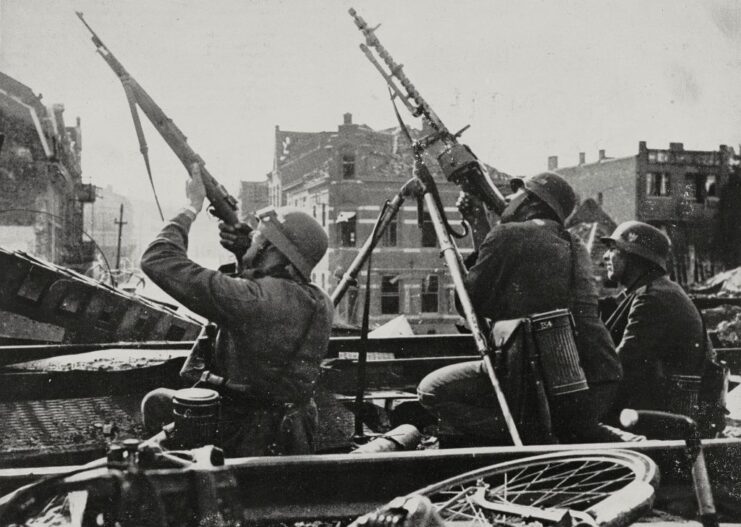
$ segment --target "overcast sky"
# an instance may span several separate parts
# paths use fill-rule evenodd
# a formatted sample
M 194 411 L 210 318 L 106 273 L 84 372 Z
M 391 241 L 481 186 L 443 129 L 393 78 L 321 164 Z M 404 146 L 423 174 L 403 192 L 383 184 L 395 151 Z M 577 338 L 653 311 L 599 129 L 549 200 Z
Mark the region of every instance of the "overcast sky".
M 575 164 L 582 150 L 592 162 L 601 148 L 614 157 L 634 154 L 641 139 L 654 148 L 667 147 L 670 141 L 683 142 L 688 149 L 716 149 L 720 143 L 737 147 L 741 139 L 741 3 L 734 1 L 455 1 L 400 1 L 232 0 L 212 1 L 158 0 L 0 0 L 0 69 L 44 95 L 44 103 L 64 103 L 67 124 L 82 118 L 84 178 L 98 185 L 112 184 L 116 191 L 146 200 L 151 198 L 128 107 L 119 81 L 98 54 L 74 12 L 79 9 L 109 48 L 189 138 L 191 146 L 202 155 L 212 173 L 236 194 L 239 180 L 261 180 L 272 167 L 275 125 L 289 131 L 335 130 L 345 112 L 351 112 L 355 121 L 379 129 L 396 125 L 383 80 L 357 47 L 362 40 L 346 10 L 353 5 L 371 26 L 382 22 L 379 38 L 451 130 L 471 124 L 463 139 L 483 161 L 509 173 L 522 174 L 544 169 L 548 155 L 558 155 L 562 166 Z M 181 204 L 185 172 L 151 126 L 146 128 L 155 178 L 164 203 Z

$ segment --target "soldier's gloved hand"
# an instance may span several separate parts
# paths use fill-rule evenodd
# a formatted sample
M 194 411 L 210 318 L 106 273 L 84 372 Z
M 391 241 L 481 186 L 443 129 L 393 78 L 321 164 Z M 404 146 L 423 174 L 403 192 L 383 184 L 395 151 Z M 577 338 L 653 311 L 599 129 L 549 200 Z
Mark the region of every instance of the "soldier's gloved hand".
M 250 234 L 252 230 L 247 224 L 241 222 L 233 226 L 220 221 L 219 226 L 220 243 L 223 247 L 234 254 L 239 261 L 250 246 L 251 242 Z
M 474 223 L 482 217 L 485 217 L 485 212 L 483 204 L 480 199 L 469 193 L 461 191 L 457 200 L 456 205 L 464 220 L 470 223 Z

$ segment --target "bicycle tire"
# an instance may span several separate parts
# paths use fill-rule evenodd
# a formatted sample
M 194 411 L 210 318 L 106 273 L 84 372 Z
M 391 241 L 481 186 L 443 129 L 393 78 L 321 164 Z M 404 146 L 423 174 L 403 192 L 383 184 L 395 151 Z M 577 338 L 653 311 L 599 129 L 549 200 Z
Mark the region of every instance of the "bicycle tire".
M 547 454 L 509 461 L 471 471 L 428 486 L 396 500 L 396 504 L 421 496 L 429 499 L 439 519 L 449 525 L 464 521 L 468 526 L 485 527 L 509 523 L 502 518 L 530 519 L 546 525 L 559 523 L 566 511 L 573 519 L 572 524 L 605 527 L 623 527 L 630 524 L 651 507 L 659 477 L 658 469 L 651 459 L 640 453 L 624 450 L 605 451 L 586 450 Z M 365 525 L 388 524 L 393 515 L 388 508 L 372 515 L 381 519 L 381 523 L 372 520 Z

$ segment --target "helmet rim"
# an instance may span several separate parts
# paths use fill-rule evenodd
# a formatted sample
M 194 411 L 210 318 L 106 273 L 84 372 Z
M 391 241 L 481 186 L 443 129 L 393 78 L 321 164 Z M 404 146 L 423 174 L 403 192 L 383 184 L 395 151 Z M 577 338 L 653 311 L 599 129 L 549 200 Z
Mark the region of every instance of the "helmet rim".
M 657 228 L 649 224 L 636 221 L 629 221 L 620 224 L 610 236 L 600 237 L 601 241 L 611 247 L 615 247 L 627 253 L 635 255 L 657 265 L 664 271 L 669 270 L 667 265 L 671 244 L 669 238 Z M 655 242 L 653 247 L 647 246 L 646 242 Z M 644 231 L 642 237 L 640 231 Z M 635 238 L 631 242 L 631 237 Z M 639 240 L 644 240 L 641 244 Z
M 326 252 L 328 244 L 326 233 L 316 220 L 301 210 L 288 207 L 277 208 L 269 207 L 258 212 L 259 223 L 257 229 L 296 269 L 305 280 L 310 281 L 312 271 Z M 300 222 L 305 222 L 309 232 L 293 232 L 289 223 L 291 216 L 301 215 Z M 310 245 L 306 246 L 304 242 L 313 242 L 317 244 L 314 248 L 318 254 L 304 254 L 308 249 L 312 249 Z M 300 219 L 294 217 L 293 222 Z
M 523 188 L 541 200 L 554 212 L 561 222 L 564 222 L 568 216 L 572 213 L 576 205 L 576 195 L 570 184 L 561 176 L 554 172 L 543 172 L 538 174 L 522 178 L 515 178 L 509 182 L 513 192 Z M 557 194 L 560 194 L 561 200 Z

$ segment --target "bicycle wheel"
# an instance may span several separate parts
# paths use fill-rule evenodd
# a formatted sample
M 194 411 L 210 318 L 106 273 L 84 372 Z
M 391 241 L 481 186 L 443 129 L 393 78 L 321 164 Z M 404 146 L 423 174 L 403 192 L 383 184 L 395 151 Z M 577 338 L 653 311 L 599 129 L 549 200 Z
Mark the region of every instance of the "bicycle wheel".
M 597 525 L 601 527 L 621 527 L 629 524 L 651 506 L 658 477 L 656 464 L 643 454 L 629 451 L 617 450 L 613 451 L 574 451 L 537 456 L 506 462 L 469 472 L 426 487 L 396 501 L 396 507 L 406 499 L 422 496 L 430 500 L 438 519 L 449 525 L 466 523 L 470 527 L 486 527 L 513 524 L 522 525 L 522 520 L 537 521 L 544 525 Z M 376 514 L 386 524 L 393 515 L 387 510 Z M 567 514 L 573 519 L 570 523 L 563 520 Z

